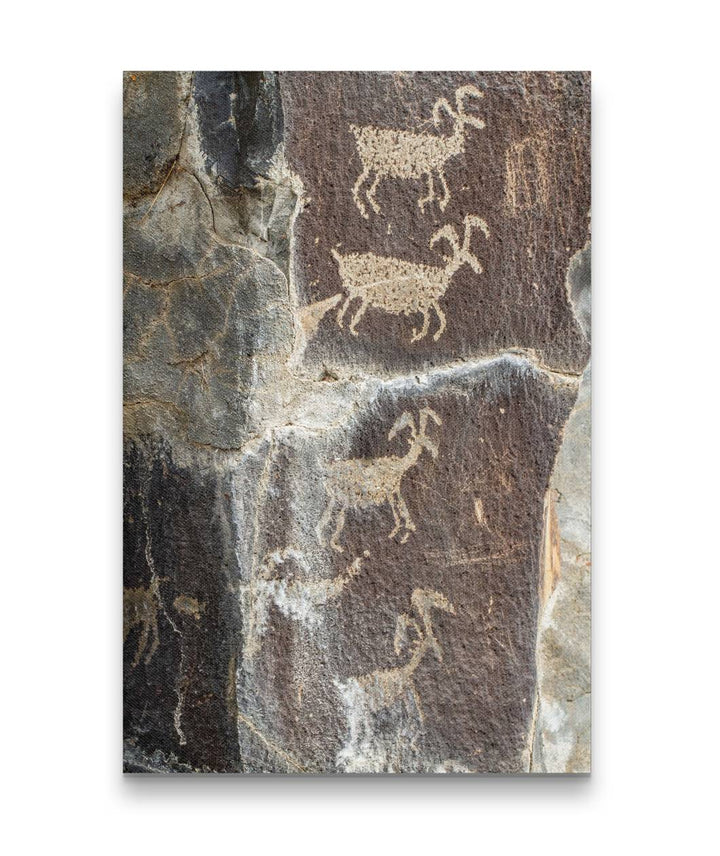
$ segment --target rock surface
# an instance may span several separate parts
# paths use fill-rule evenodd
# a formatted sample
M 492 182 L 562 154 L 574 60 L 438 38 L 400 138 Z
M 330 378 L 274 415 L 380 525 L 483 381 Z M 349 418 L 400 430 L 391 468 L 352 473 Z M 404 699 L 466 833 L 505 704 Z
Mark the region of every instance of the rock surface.
M 589 75 L 582 73 L 132 73 L 125 74 L 125 318 L 125 534 L 124 627 L 125 769 L 129 772 L 583 772 L 589 770 Z

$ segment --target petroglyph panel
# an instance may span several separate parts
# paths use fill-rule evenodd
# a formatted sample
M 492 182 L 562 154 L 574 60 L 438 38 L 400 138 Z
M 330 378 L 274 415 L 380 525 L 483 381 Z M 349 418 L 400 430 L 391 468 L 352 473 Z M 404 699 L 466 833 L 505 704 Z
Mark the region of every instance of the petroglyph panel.
M 125 75 L 124 316 L 124 762 L 126 772 L 323 773 L 451 773 L 582 772 L 589 769 L 589 192 L 589 76 L 583 73 L 133 73 Z
M 558 372 L 581 373 L 588 359 L 589 347 L 566 294 L 565 279 L 570 258 L 588 241 L 590 221 L 590 121 L 589 76 L 581 73 L 334 73 L 281 75 L 280 86 L 285 107 L 285 157 L 302 184 L 301 205 L 294 227 L 293 272 L 301 307 L 339 294 L 348 299 L 355 284 L 342 274 L 336 259 L 372 254 L 430 268 L 443 265 L 430 241 L 438 230 L 449 225 L 461 236 L 468 213 L 484 219 L 491 237 L 476 229 L 469 250 L 482 261 L 482 277 L 468 264 L 458 269 L 440 306 L 448 324 L 440 338 L 412 336 L 424 323 L 421 307 L 405 302 L 412 316 L 369 309 L 356 328 L 338 332 L 333 312 L 324 317 L 305 349 L 303 365 L 310 377 L 327 370 L 340 377 L 362 370 L 374 373 L 410 372 L 508 350 L 532 353 L 541 363 Z M 435 172 L 430 189 L 421 145 L 447 146 L 452 138 L 460 141 L 441 169 L 449 192 Z M 458 121 L 463 114 L 479 124 Z
M 418 205 L 422 212 L 427 205 L 436 201 L 441 211 L 445 209 L 452 196 L 444 174 L 447 162 L 465 152 L 465 126 L 480 129 L 485 127 L 485 121 L 466 112 L 466 103 L 470 98 L 483 99 L 484 93 L 473 85 L 458 87 L 455 94 L 456 109 L 444 98 L 439 98 L 433 108 L 432 120 L 436 128 L 440 127 L 443 110 L 450 121 L 452 128 L 449 134 L 403 131 L 369 126 L 361 127 L 350 125 L 350 130 L 355 137 L 357 150 L 363 169 L 353 188 L 353 198 L 363 218 L 369 217 L 362 195 L 377 214 L 381 213 L 376 197 L 377 186 L 384 179 L 427 179 L 427 195 L 418 199 Z M 442 196 L 436 196 L 435 179 L 442 185 Z
M 438 447 L 427 434 L 428 421 L 433 420 L 438 426 L 442 424 L 440 417 L 430 408 L 421 408 L 416 426 L 413 416 L 408 411 L 404 412 L 393 425 L 388 434 L 390 441 L 406 429 L 409 433 L 406 454 L 366 459 L 351 459 L 330 462 L 326 470 L 326 490 L 329 496 L 328 503 L 317 528 L 319 542 L 324 546 L 328 541 L 324 535 L 329 525 L 333 530 L 328 545 L 339 553 L 344 551 L 337 540 L 342 532 L 348 510 L 360 510 L 388 505 L 393 513 L 394 526 L 387 538 L 391 539 L 400 534 L 400 543 L 405 543 L 416 528 L 402 494 L 402 478 L 416 465 L 425 449 L 436 459 L 438 455 Z

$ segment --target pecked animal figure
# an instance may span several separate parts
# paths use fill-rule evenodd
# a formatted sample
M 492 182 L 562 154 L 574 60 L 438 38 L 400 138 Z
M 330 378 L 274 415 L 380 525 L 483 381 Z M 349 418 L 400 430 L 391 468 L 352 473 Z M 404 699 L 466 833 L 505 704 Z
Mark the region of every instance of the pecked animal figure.
M 422 408 L 419 413 L 419 422 L 416 428 L 414 417 L 408 412 L 404 412 L 391 428 L 387 438 L 392 441 L 402 430 L 409 429 L 408 451 L 402 456 L 393 455 L 369 460 L 357 459 L 334 461 L 329 464 L 326 482 L 326 490 L 330 498 L 316 529 L 319 543 L 325 547 L 326 542 L 324 532 L 334 517 L 335 526 L 329 542 L 331 548 L 342 553 L 343 549 L 337 540 L 344 527 L 347 510 L 381 506 L 387 502 L 392 510 L 395 525 L 388 537 L 392 540 L 403 527 L 404 533 L 400 543 L 405 543 L 410 535 L 416 528 L 401 492 L 401 481 L 408 470 L 417 465 L 423 450 L 428 450 L 434 459 L 438 456 L 438 448 L 427 435 L 427 426 L 429 418 L 438 425 L 443 424 L 440 418 L 431 408 Z
M 363 168 L 352 192 L 355 203 L 364 218 L 369 219 L 369 215 L 361 198 L 360 192 L 367 180 L 374 175 L 373 182 L 364 194 L 377 215 L 381 213 L 375 195 L 379 182 L 385 178 L 408 179 L 427 178 L 428 188 L 427 195 L 417 201 L 422 212 L 426 205 L 436 199 L 434 176 L 438 177 L 443 189 L 443 196 L 439 201 L 439 208 L 444 211 L 451 197 L 444 173 L 447 161 L 465 152 L 465 126 L 482 129 L 486 126 L 483 120 L 466 113 L 466 103 L 469 98 L 484 98 L 483 92 L 473 85 L 464 85 L 455 91 L 456 109 L 443 97 L 434 104 L 432 119 L 437 128 L 440 124 L 443 109 L 453 122 L 453 130 L 449 135 L 418 133 L 400 130 L 350 125 L 350 129 L 356 140 L 356 146 Z
M 435 312 L 439 325 L 433 336 L 434 341 L 438 340 L 446 328 L 446 318 L 439 304 L 456 272 L 466 263 L 478 276 L 483 270 L 481 263 L 470 250 L 470 241 L 473 230 L 479 228 L 488 240 L 490 235 L 487 223 L 477 216 L 467 215 L 464 220 L 464 232 L 462 246 L 455 227 L 449 224 L 441 228 L 432 237 L 429 245 L 432 249 L 441 240 L 446 240 L 452 248 L 452 255 L 444 257 L 445 267 L 421 264 L 391 257 L 379 257 L 372 253 L 342 255 L 333 248 L 331 252 L 337 263 L 342 285 L 347 295 L 337 315 L 338 325 L 342 328 L 345 314 L 353 300 L 360 299 L 361 303 L 351 319 L 348 328 L 351 334 L 357 336 L 357 325 L 369 307 L 373 307 L 394 314 L 423 314 L 423 325 L 419 331 L 414 328 L 411 343 L 422 339 L 429 333 L 430 309 Z
M 340 769 L 359 772 L 381 772 L 389 767 L 388 748 L 383 739 L 376 734 L 376 717 L 385 711 L 395 709 L 397 715 L 404 716 L 422 725 L 424 716 L 414 677 L 415 672 L 427 654 L 432 653 L 439 662 L 443 662 L 443 653 L 432 626 L 432 610 L 439 610 L 455 615 L 456 610 L 443 594 L 433 590 L 417 588 L 412 592 L 411 605 L 418 620 L 405 612 L 397 617 L 394 644 L 395 655 L 400 656 L 405 648 L 409 648 L 410 656 L 403 664 L 394 668 L 377 670 L 365 675 L 335 682 L 346 708 L 348 716 L 348 738 L 337 758 Z M 408 638 L 411 630 L 415 639 Z

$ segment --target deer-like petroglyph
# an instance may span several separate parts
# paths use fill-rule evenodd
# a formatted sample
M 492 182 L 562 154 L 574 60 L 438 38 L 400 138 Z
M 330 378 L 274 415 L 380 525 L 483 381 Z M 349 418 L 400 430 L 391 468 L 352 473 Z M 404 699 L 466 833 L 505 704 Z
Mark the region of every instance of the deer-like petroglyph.
M 372 253 L 342 255 L 333 248 L 332 255 L 336 259 L 342 284 L 348 294 L 338 313 L 337 324 L 342 328 L 345 314 L 353 300 L 359 298 L 362 302 L 351 319 L 348 328 L 351 334 L 357 336 L 356 326 L 370 306 L 394 314 L 423 314 L 423 326 L 418 332 L 414 327 L 411 343 L 424 338 L 429 331 L 431 309 L 435 311 L 440 326 L 433 335 L 434 342 L 439 339 L 446 327 L 446 319 L 439 302 L 447 290 L 454 275 L 466 263 L 477 275 L 482 274 L 482 264 L 470 250 L 470 240 L 474 229 L 479 228 L 488 239 L 490 235 L 487 223 L 477 216 L 467 215 L 464 220 L 464 232 L 462 246 L 456 228 L 448 223 L 432 236 L 429 247 L 433 248 L 439 240 L 446 240 L 452 248 L 452 256 L 444 255 L 445 267 L 421 264 L 391 257 L 380 257 Z
M 132 662 L 132 668 L 136 667 L 145 652 L 152 633 L 152 642 L 144 660 L 145 664 L 149 664 L 159 644 L 159 636 L 157 614 L 159 606 L 159 579 L 154 575 L 148 588 L 140 587 L 125 589 L 123 595 L 123 642 L 125 642 L 130 631 L 138 625 L 141 629 L 135 656 Z
M 418 428 L 412 414 L 406 411 L 397 420 L 388 434 L 388 439 L 392 441 L 402 430 L 409 429 L 408 451 L 402 456 L 394 455 L 371 459 L 354 459 L 335 461 L 329 463 L 326 490 L 330 498 L 316 529 L 319 543 L 325 547 L 326 541 L 323 533 L 334 518 L 336 524 L 329 542 L 332 549 L 343 553 L 343 548 L 337 540 L 344 527 L 347 509 L 360 509 L 389 504 L 392 511 L 395 525 L 388 537 L 392 540 L 402 528 L 404 533 L 400 543 L 405 543 L 410 535 L 416 528 L 401 492 L 401 482 L 407 471 L 416 465 L 425 448 L 435 459 L 439 449 L 426 433 L 429 418 L 439 425 L 443 422 L 431 408 L 422 408 L 419 413 Z
M 312 571 L 303 553 L 291 548 L 269 554 L 266 558 L 258 576 L 252 581 L 239 587 L 243 613 L 247 618 L 243 655 L 245 663 L 250 662 L 260 649 L 262 637 L 266 634 L 271 604 L 275 605 L 285 617 L 291 618 L 312 628 L 318 627 L 320 620 L 319 608 L 340 597 L 345 587 L 359 573 L 362 559 L 357 557 L 344 573 L 332 578 L 312 580 Z M 302 578 L 295 579 L 292 572 L 288 573 L 286 567 L 290 562 L 302 573 Z M 285 576 L 278 577 L 279 569 L 285 569 Z
M 356 139 L 356 145 L 363 169 L 352 191 L 354 201 L 363 217 L 369 220 L 369 214 L 361 198 L 360 192 L 365 182 L 374 176 L 372 183 L 365 191 L 366 198 L 376 213 L 381 214 L 375 195 L 379 182 L 385 178 L 408 179 L 427 178 L 428 186 L 427 195 L 418 200 L 418 205 L 423 212 L 426 205 L 436 199 L 434 176 L 438 177 L 443 189 L 443 195 L 439 202 L 440 209 L 445 210 L 451 196 L 444 173 L 447 161 L 465 152 L 465 129 L 467 125 L 480 129 L 486 127 L 483 120 L 466 113 L 466 103 L 469 98 L 483 98 L 483 92 L 473 85 L 466 85 L 458 88 L 455 93 L 456 109 L 444 98 L 438 99 L 434 106 L 432 116 L 436 129 L 441 123 L 441 114 L 444 110 L 453 122 L 453 131 L 448 135 L 437 133 L 417 133 L 409 131 L 350 125 L 350 129 Z
M 424 722 L 424 716 L 414 677 L 416 670 L 427 654 L 432 653 L 442 663 L 443 653 L 432 626 L 432 609 L 455 614 L 455 608 L 444 595 L 436 591 L 417 588 L 412 592 L 411 605 L 418 620 L 405 612 L 397 617 L 393 649 L 399 657 L 408 648 L 410 655 L 404 664 L 393 668 L 376 670 L 366 675 L 334 682 L 346 707 L 348 722 L 348 738 L 337 759 L 339 768 L 360 771 L 381 771 L 386 763 L 387 750 L 386 741 L 376 735 L 375 718 L 386 711 L 394 711 L 396 718 L 401 719 L 407 716 L 420 727 Z

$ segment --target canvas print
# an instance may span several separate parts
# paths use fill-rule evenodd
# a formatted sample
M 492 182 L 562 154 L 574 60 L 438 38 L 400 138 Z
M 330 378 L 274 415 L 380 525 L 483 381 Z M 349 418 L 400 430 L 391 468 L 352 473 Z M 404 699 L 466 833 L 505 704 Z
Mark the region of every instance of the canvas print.
M 436 774 L 588 773 L 590 769 L 590 74 L 581 72 L 135 72 L 124 73 L 124 768 L 127 773 Z

